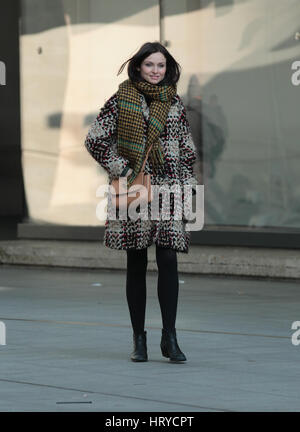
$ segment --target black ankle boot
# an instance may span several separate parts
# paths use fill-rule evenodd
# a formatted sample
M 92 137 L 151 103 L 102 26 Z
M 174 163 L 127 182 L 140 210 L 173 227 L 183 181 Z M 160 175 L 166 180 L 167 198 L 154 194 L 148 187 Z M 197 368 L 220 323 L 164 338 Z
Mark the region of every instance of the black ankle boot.
M 170 358 L 171 361 L 186 361 L 186 358 L 184 354 L 180 349 L 177 342 L 176 332 L 176 328 L 172 331 L 168 331 L 164 329 L 162 329 L 162 334 L 160 348 L 161 346 L 162 355 L 165 357 Z
M 131 355 L 131 360 L 137 362 L 141 362 L 148 361 L 147 351 L 146 338 L 146 331 L 142 332 L 144 333 L 133 333 L 133 339 L 134 349 Z

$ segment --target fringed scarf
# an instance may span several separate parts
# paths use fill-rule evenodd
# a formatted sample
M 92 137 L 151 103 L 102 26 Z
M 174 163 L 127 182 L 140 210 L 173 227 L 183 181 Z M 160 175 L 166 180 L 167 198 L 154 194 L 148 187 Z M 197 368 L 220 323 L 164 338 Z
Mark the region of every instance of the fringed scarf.
M 154 170 L 158 167 L 163 165 L 164 161 L 164 156 L 162 148 L 158 138 L 164 129 L 172 98 L 176 93 L 176 85 L 162 85 L 152 84 L 145 81 L 137 82 L 133 82 L 128 79 L 119 85 L 119 89 L 117 93 L 118 99 L 118 107 L 119 113 L 118 117 L 117 138 L 118 154 L 129 160 L 129 164 L 133 171 L 127 178 L 127 185 L 130 186 L 139 173 L 143 164 L 149 146 L 153 144 L 152 148 L 149 154 Z M 150 99 L 149 122 L 147 134 L 146 146 L 143 139 L 144 131 L 144 124 L 140 93 L 142 93 Z

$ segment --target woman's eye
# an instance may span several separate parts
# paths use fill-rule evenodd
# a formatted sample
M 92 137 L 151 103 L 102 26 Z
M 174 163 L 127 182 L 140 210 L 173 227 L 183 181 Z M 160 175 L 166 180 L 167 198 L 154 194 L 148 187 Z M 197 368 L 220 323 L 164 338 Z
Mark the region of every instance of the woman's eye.
M 149 63 L 147 63 L 146 62 L 145 66 L 149 67 L 153 65 Z M 161 67 L 159 68 L 162 68 L 166 65 L 162 64 L 157 66 Z

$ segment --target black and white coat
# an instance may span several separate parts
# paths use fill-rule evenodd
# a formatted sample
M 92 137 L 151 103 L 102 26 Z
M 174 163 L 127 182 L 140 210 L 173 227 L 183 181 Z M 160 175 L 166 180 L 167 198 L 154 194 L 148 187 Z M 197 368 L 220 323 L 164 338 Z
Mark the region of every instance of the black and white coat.
M 168 220 L 164 220 L 163 211 L 161 211 L 159 219 L 143 218 L 123 220 L 118 219 L 114 220 L 109 218 L 109 212 L 105 224 L 104 245 L 110 248 L 119 250 L 134 249 L 143 249 L 155 243 L 161 247 L 170 248 L 179 252 L 188 253 L 191 232 L 184 229 L 187 221 L 184 217 L 179 220 L 175 219 L 174 200 L 171 193 L 171 206 Z M 186 114 L 185 107 L 180 97 L 176 94 L 173 98 L 166 122 L 164 130 L 159 139 L 164 151 L 164 166 L 154 175 L 151 162 L 148 158 L 145 167 L 145 172 L 151 174 L 151 184 L 169 187 L 173 185 L 180 185 L 183 191 L 182 186 L 187 185 L 195 186 L 197 182 L 192 169 L 196 159 L 196 151 Z M 89 129 L 85 142 L 85 146 L 94 159 L 107 171 L 110 185 L 112 180 L 121 176 L 130 162 L 117 154 L 117 131 L 118 109 L 117 97 L 115 93 L 105 104 Z M 149 109 L 145 97 L 141 93 L 141 100 L 144 122 L 144 143 L 146 143 L 147 124 L 149 120 Z M 192 187 L 186 194 L 182 194 L 182 198 L 192 193 Z M 148 208 L 150 216 L 150 202 Z M 160 211 L 162 200 L 160 199 Z

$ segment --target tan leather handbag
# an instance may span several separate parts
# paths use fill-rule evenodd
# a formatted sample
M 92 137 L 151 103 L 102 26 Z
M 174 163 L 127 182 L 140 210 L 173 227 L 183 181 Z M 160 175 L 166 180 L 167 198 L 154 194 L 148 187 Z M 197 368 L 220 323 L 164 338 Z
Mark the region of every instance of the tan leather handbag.
M 111 185 L 113 188 L 111 193 L 111 197 L 113 205 L 117 208 L 123 207 L 128 207 L 131 202 L 138 198 L 140 198 L 142 201 L 151 202 L 153 198 L 153 195 L 151 187 L 151 175 L 144 172 L 146 162 L 148 158 L 149 153 L 152 147 L 152 144 L 149 148 L 140 172 L 135 179 L 132 184 L 130 188 L 133 190 L 129 192 L 127 189 L 127 177 L 120 177 L 112 181 Z

